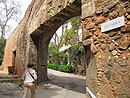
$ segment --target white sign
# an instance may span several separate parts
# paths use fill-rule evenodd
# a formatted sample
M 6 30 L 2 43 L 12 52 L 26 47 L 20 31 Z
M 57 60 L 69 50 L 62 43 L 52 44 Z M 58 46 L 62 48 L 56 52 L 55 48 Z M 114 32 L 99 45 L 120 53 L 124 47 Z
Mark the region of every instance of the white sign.
M 88 87 L 86 87 L 86 91 L 89 93 L 92 98 L 96 98 L 96 97 L 91 91 Z
M 109 21 L 105 23 L 101 24 L 101 32 L 103 32 L 111 30 L 125 25 L 124 18 L 124 16 L 120 17 L 119 17 L 115 19 Z

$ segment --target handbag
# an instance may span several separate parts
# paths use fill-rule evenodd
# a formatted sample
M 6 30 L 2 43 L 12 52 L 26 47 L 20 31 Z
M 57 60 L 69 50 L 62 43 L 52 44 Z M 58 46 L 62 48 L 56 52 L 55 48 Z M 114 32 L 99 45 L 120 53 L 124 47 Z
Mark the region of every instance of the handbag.
M 34 82 L 33 82 L 36 88 L 37 88 L 37 84 L 35 78 L 34 77 L 30 72 L 29 70 L 30 77 L 31 76 L 33 78 Z

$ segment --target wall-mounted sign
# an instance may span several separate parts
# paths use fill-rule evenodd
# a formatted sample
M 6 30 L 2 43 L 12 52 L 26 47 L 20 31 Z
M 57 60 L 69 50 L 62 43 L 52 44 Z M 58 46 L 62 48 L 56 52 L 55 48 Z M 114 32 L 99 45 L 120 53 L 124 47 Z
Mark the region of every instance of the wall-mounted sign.
M 121 27 L 125 25 L 124 18 L 124 16 L 120 17 L 119 17 L 115 19 L 109 21 L 105 23 L 101 24 L 101 32 L 105 32 L 113 29 Z

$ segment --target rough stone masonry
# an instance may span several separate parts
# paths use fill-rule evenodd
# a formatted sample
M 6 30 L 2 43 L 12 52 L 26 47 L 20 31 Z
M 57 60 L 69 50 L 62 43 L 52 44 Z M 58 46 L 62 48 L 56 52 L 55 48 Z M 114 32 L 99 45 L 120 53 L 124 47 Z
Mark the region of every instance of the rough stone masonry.
M 16 74 L 20 77 L 28 62 L 34 62 L 37 68 L 38 74 L 38 81 L 39 83 L 47 80 L 47 67 L 48 45 L 50 40 L 55 32 L 64 22 L 73 17 L 81 15 L 83 22 L 82 21 L 83 27 L 83 44 L 85 49 L 86 57 L 86 62 L 87 66 L 86 71 L 86 85 L 92 92 L 97 98 L 130 98 L 130 1 L 128 0 L 32 0 L 32 2 L 28 8 L 25 15 L 23 19 L 15 30 L 12 35 L 8 40 L 6 45 L 4 59 L 4 68 L 6 71 L 8 66 L 12 66 L 15 58 L 15 68 Z M 101 32 L 101 24 L 121 16 L 125 16 L 125 26 L 121 27 L 105 32 Z M 86 91 L 87 98 L 91 98 L 88 93 Z M 16 51 L 16 55 L 14 54 Z
M 84 4 L 82 8 L 83 13 L 82 14 L 86 18 L 83 18 L 83 43 L 85 47 L 89 46 L 95 58 L 96 65 L 90 62 L 87 67 L 86 74 L 89 78 L 87 82 L 88 87 L 90 87 L 93 91 L 96 94 L 97 98 L 130 98 L 130 4 L 129 0 L 98 0 L 93 2 L 95 2 L 95 13 L 90 16 L 86 17 L 85 16 L 89 12 L 84 12 L 88 6 L 87 4 Z M 102 33 L 101 30 L 101 24 L 121 16 L 125 16 L 125 26 L 112 30 Z M 94 90 L 93 87 L 92 80 L 94 84 L 95 82 Z M 94 4 L 89 3 L 92 5 Z

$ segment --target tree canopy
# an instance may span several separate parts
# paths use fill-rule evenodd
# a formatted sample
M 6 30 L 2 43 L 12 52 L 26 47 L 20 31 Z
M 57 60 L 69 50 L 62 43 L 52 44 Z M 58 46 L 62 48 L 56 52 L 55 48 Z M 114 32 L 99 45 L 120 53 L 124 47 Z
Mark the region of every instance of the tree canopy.
M 19 0 L 0 0 L 0 66 L 2 63 L 4 53 L 4 49 L 6 44 L 6 40 L 5 38 L 6 36 L 10 37 L 7 35 L 11 35 L 12 29 L 15 24 L 14 25 L 14 20 L 17 24 L 20 20 L 20 15 L 21 11 L 20 7 Z
M 71 22 L 72 28 L 70 29 L 66 29 L 64 33 L 65 34 L 62 34 L 60 38 L 61 42 L 61 47 L 62 45 L 73 44 L 73 41 L 78 41 L 79 39 L 78 31 L 81 25 L 81 20 L 80 16 L 76 16 L 78 17 L 74 17 L 69 20 L 70 24 Z
M 20 18 L 20 14 L 21 10 L 20 9 L 20 5 L 18 0 L 17 1 L 15 0 L 0 0 L 0 38 L 3 39 L 4 39 L 6 34 L 10 35 L 12 28 L 14 22 L 15 20 L 17 23 L 21 20 L 19 20 Z M 13 23 L 11 23 L 12 21 Z

